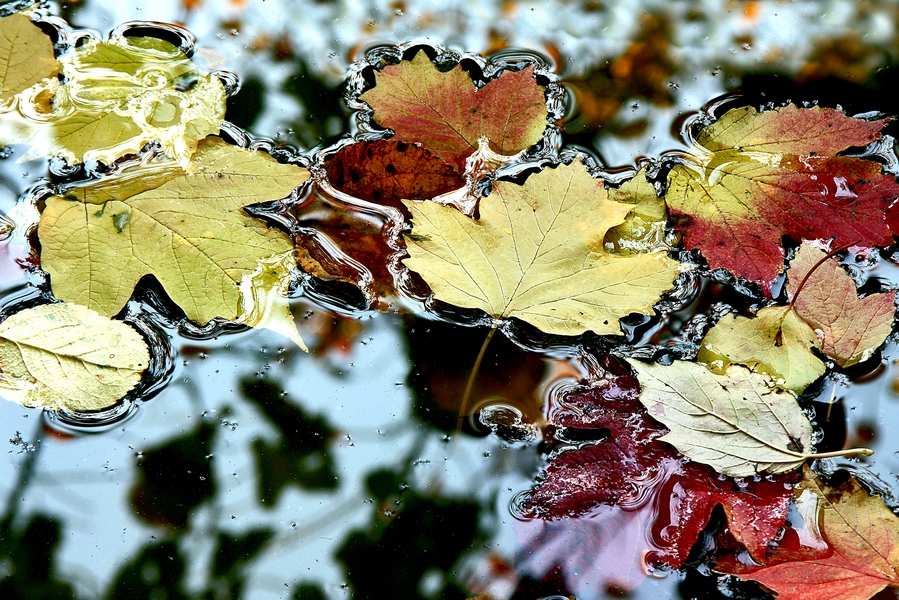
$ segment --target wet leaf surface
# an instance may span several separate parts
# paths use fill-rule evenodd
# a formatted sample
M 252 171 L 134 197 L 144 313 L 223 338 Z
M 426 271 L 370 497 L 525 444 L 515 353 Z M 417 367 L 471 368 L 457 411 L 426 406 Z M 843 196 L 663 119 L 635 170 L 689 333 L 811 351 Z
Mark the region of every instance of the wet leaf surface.
M 17 13 L 8 16 L 0 17 L 0 101 L 4 102 L 42 80 L 56 76 L 59 70 L 59 64 L 54 56 L 53 45 L 49 37 L 35 25 L 27 15 Z
M 248 216 L 241 207 L 251 203 L 286 197 L 310 175 L 304 169 L 280 164 L 267 155 L 230 146 L 218 138 L 210 138 L 202 144 L 190 170 L 159 179 L 148 178 L 128 179 L 97 189 L 87 186 L 69 189 L 64 197 L 49 197 L 39 225 L 42 267 L 50 273 L 53 292 L 57 297 L 80 303 L 109 316 L 118 313 L 131 296 L 135 285 L 144 275 L 153 275 L 189 319 L 204 324 L 216 317 L 239 321 L 245 313 L 240 288 L 245 278 L 251 278 L 262 261 L 291 252 L 293 245 L 288 235 Z
M 410 60 L 387 66 L 375 74 L 375 87 L 362 94 L 359 99 L 370 105 L 374 112 L 374 120 L 380 126 L 394 130 L 397 139 L 406 142 L 418 142 L 461 172 L 465 171 L 465 159 L 478 149 L 478 140 L 485 136 L 490 142 L 490 149 L 502 155 L 511 156 L 537 143 L 542 137 L 547 124 L 547 112 L 543 86 L 537 84 L 532 66 L 517 72 L 507 71 L 478 90 L 468 74 L 458 65 L 448 72 L 440 72 L 422 50 Z
M 84 307 L 69 303 L 58 303 L 21 310 L 0 323 L 0 394 L 25 406 L 76 411 L 98 411 L 114 405 L 139 382 L 150 361 L 149 349 L 143 337 L 130 325 L 112 320 Z
M 711 268 L 722 268 L 758 284 L 768 293 L 775 278 L 783 269 L 782 236 L 789 236 L 798 241 L 820 238 L 833 239 L 836 247 L 849 245 L 886 246 L 894 240 L 886 215 L 892 199 L 899 195 L 899 186 L 893 176 L 882 173 L 881 164 L 869 160 L 836 155 L 841 151 L 877 140 L 886 120 L 868 121 L 852 118 L 835 109 L 788 106 L 758 113 L 752 106 L 731 110 L 699 133 L 695 157 L 674 167 L 669 174 L 666 201 L 673 216 L 680 219 L 687 248 L 700 250 Z
M 532 174 L 523 185 L 506 182 L 495 183 L 492 194 L 480 202 L 480 219 L 474 220 L 453 209 L 429 202 L 406 204 L 413 215 L 413 232 L 405 236 L 409 255 L 402 263 L 422 276 L 438 299 L 457 306 L 482 309 L 494 318 L 517 317 L 550 334 L 575 335 L 590 331 L 603 335 L 620 335 L 618 319 L 632 313 L 652 314 L 652 303 L 673 286 L 676 275 L 687 269 L 660 252 L 630 256 L 614 256 L 603 251 L 603 239 L 609 228 L 622 224 L 632 206 L 609 200 L 602 181 L 593 179 L 578 162 Z

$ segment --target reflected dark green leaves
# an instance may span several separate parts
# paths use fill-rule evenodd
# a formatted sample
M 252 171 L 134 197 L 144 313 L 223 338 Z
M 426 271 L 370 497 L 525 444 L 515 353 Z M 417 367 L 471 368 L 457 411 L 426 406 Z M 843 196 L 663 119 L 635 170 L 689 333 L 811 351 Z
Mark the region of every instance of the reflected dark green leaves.
M 60 523 L 56 520 L 40 515 L 34 515 L 23 528 L 15 528 L 6 516 L 0 523 L 0 598 L 7 600 L 68 600 L 76 598 L 73 586 L 57 576 L 55 562 L 60 536 Z

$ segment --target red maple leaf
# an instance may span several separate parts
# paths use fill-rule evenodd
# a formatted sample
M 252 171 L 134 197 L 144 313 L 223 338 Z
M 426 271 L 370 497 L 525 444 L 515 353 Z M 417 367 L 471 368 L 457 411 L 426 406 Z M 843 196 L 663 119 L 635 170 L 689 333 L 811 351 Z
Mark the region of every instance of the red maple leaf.
M 711 268 L 722 268 L 759 284 L 767 294 L 784 265 L 783 236 L 789 236 L 798 242 L 804 239 L 833 239 L 836 246 L 855 244 L 883 247 L 892 243 L 893 236 L 888 209 L 899 194 L 896 178 L 882 172 L 882 165 L 871 160 L 836 155 L 851 147 L 864 146 L 879 138 L 887 120 L 869 122 L 849 117 L 837 109 L 799 108 L 792 105 L 759 113 L 751 107 L 733 109 L 698 134 L 696 156 L 674 167 L 669 175 L 666 201 L 678 227 L 685 230 L 685 247 L 700 250 Z
M 758 480 L 737 480 L 719 475 L 709 467 L 689 460 L 669 445 L 657 440 L 667 431 L 652 420 L 638 400 L 639 386 L 635 377 L 619 374 L 570 393 L 549 410 L 549 422 L 577 431 L 582 440 L 590 430 L 609 432 L 601 442 L 562 452 L 550 461 L 539 484 L 532 490 L 524 508 L 524 516 L 549 520 L 583 516 L 603 505 L 617 505 L 632 510 L 651 510 L 651 533 L 646 536 L 650 562 L 680 568 L 717 505 L 722 506 L 732 534 L 758 561 L 764 558 L 768 544 L 784 524 L 792 491 L 793 474 Z M 655 497 L 652 502 L 643 501 L 650 496 Z

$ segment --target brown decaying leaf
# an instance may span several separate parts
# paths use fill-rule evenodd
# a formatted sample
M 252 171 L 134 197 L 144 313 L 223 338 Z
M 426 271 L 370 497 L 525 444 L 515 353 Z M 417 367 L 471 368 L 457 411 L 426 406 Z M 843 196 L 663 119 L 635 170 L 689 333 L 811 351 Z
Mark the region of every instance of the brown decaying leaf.
M 787 290 L 796 312 L 815 329 L 821 333 L 821 350 L 841 367 L 848 367 L 864 360 L 883 343 L 891 331 L 896 311 L 895 304 L 895 292 L 877 293 L 859 299 L 854 281 L 841 267 L 838 259 L 833 258 L 818 264 L 827 254 L 808 244 L 803 244 L 790 264 Z

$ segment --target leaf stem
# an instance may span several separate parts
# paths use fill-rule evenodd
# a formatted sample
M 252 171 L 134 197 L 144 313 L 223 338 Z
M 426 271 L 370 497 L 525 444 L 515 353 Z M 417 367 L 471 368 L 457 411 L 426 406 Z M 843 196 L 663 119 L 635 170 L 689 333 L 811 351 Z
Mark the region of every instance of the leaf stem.
M 805 455 L 807 459 L 817 459 L 847 456 L 860 455 L 869 456 L 875 453 L 873 450 L 865 448 L 854 448 L 852 449 L 842 450 L 830 452 L 820 453 Z
M 486 336 L 470 373 L 463 396 L 459 411 L 459 415 L 456 430 L 457 433 L 461 431 L 463 421 L 467 414 L 470 397 L 474 383 L 489 344 L 497 329 L 492 327 Z

